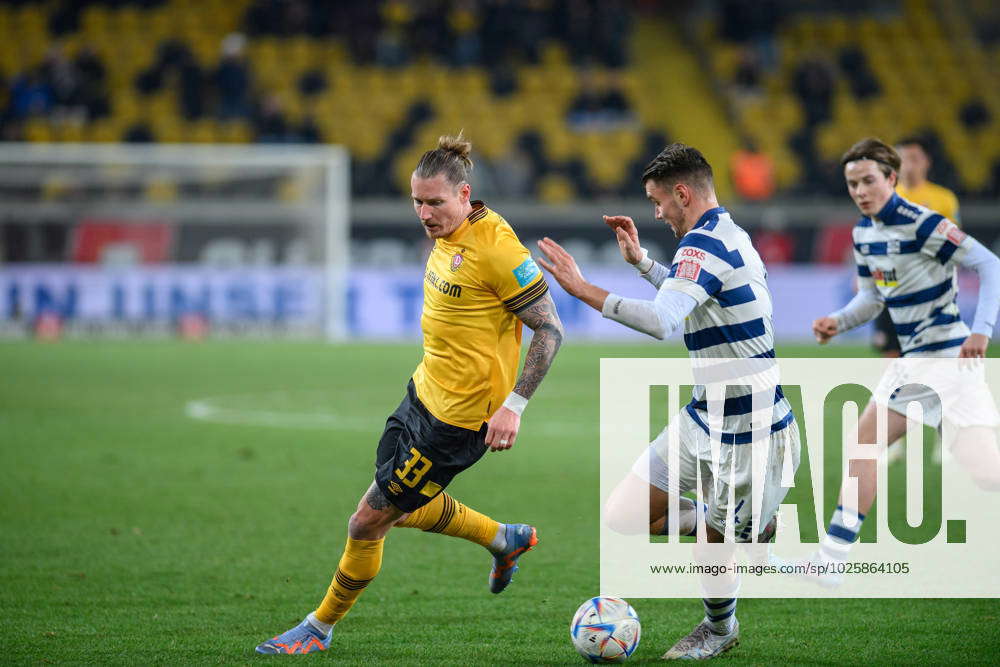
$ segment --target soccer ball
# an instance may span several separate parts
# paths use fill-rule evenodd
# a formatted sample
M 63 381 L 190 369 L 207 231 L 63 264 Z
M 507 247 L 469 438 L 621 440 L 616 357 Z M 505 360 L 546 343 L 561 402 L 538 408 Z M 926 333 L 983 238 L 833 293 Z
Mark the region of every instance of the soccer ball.
M 616 663 L 625 661 L 636 649 L 640 640 L 641 628 L 639 619 L 634 609 L 623 599 L 612 597 L 594 597 L 584 602 L 575 613 L 570 628 L 571 638 L 574 646 L 581 656 L 593 663 Z

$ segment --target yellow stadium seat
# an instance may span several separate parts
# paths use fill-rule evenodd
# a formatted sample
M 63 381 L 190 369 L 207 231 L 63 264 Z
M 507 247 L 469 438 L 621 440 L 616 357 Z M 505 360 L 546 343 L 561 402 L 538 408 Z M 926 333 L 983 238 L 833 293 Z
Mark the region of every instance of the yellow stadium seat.
M 546 67 L 554 67 L 558 68 L 567 67 L 569 62 L 569 57 L 565 48 L 557 42 L 547 41 L 541 51 L 541 63 Z
M 252 129 L 247 122 L 236 120 L 221 123 L 219 129 L 219 137 L 222 142 L 242 144 L 251 142 L 253 139 L 253 133 Z
M 181 143 L 187 139 L 185 129 L 179 120 L 173 116 L 156 118 L 153 123 L 153 133 L 158 141 L 172 143 Z
M 44 119 L 31 119 L 25 123 L 24 132 L 26 140 L 30 142 L 51 142 L 54 138 L 52 130 L 48 121 Z
M 206 119 L 202 119 L 188 124 L 185 134 L 187 142 L 194 143 L 218 143 L 221 139 L 215 121 Z
M 352 148 L 357 157 L 366 160 L 372 160 L 378 156 L 382 148 L 384 141 L 384 133 L 380 131 L 364 131 L 353 134 Z
M 84 134 L 83 140 L 87 142 L 102 143 L 110 143 L 119 141 L 123 138 L 119 129 L 112 121 L 104 119 L 100 119 L 87 124 Z
M 547 174 L 540 179 L 537 186 L 539 199 L 546 204 L 555 205 L 566 204 L 572 201 L 576 195 L 575 189 L 572 183 L 564 176 L 560 174 Z
M 84 141 L 84 126 L 82 122 L 64 122 L 57 124 L 54 128 L 54 137 L 56 141 L 63 142 L 78 143 Z

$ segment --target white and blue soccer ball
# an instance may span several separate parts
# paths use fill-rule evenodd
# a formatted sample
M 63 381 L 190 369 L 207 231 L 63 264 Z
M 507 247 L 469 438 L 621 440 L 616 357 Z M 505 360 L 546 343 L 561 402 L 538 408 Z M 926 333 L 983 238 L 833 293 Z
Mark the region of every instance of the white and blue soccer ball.
M 618 663 L 627 660 L 637 648 L 640 640 L 641 628 L 639 619 L 635 611 L 625 600 L 614 597 L 594 597 L 584 602 L 575 613 L 570 628 L 571 639 L 575 648 L 584 658 L 593 663 Z

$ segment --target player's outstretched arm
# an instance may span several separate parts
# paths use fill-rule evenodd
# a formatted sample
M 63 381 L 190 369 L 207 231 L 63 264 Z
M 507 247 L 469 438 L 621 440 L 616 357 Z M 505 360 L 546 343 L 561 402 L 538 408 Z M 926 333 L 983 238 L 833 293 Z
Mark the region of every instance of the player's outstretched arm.
M 550 272 L 567 292 L 599 311 L 605 317 L 662 340 L 676 329 L 684 319 L 698 304 L 692 297 L 677 291 L 661 288 L 655 300 L 649 301 L 622 298 L 612 295 L 606 290 L 590 283 L 583 277 L 573 257 L 549 237 L 537 243 L 550 262 L 539 259 L 539 263 Z
M 827 343 L 830 339 L 838 333 L 836 319 L 832 317 L 827 316 L 818 318 L 813 322 L 812 329 L 817 342 L 822 345 Z
M 571 295 L 579 299 L 596 310 L 601 311 L 609 293 L 608 291 L 590 283 L 585 279 L 577 265 L 573 256 L 552 239 L 546 237 L 538 242 L 538 245 L 549 261 L 539 259 L 537 263 L 550 272 L 564 290 Z
M 640 244 L 636 225 L 629 216 L 603 216 L 604 221 L 615 233 L 624 260 L 630 264 L 637 265 L 643 258 L 643 253 Z
M 813 332 L 819 344 L 825 344 L 834 336 L 862 325 L 877 317 L 885 307 L 884 300 L 873 285 L 861 285 L 858 291 L 849 303 L 841 309 L 825 317 L 817 318 L 813 324 Z
M 521 374 L 510 396 L 489 421 L 486 443 L 494 451 L 506 450 L 514 445 L 519 428 L 521 413 L 548 371 L 561 344 L 564 334 L 563 327 L 551 295 L 547 293 L 533 303 L 515 312 L 516 316 L 534 332 L 525 359 Z
M 637 269 L 642 277 L 659 290 L 669 274 L 669 269 L 654 261 L 640 245 L 638 233 L 635 223 L 629 216 L 602 216 L 605 222 L 615 233 L 624 260 Z

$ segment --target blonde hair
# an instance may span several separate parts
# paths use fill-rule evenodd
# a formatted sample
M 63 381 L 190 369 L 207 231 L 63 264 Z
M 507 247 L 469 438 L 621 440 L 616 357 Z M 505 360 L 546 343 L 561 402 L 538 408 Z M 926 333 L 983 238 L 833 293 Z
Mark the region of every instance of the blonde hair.
M 419 178 L 432 178 L 440 173 L 444 173 L 449 183 L 456 185 L 469 182 L 469 178 L 473 168 L 473 163 L 470 157 L 472 146 L 471 142 L 465 139 L 461 130 L 457 136 L 444 135 L 438 138 L 438 148 L 424 152 L 413 173 Z

